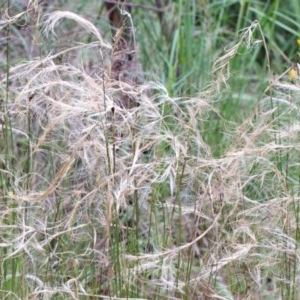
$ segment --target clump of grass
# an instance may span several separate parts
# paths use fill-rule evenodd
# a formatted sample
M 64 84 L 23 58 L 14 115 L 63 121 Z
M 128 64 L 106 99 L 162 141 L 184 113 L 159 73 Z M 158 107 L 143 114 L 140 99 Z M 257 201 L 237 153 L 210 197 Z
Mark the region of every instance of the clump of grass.
M 174 97 L 164 86 L 150 81 L 134 87 L 122 82 L 113 80 L 109 77 L 111 48 L 91 22 L 69 12 L 57 12 L 47 16 L 44 22 L 44 32 L 51 34 L 61 19 L 70 18 L 76 26 L 81 26 L 96 40 L 86 44 L 81 43 L 29 61 L 10 66 L 1 81 L 3 88 L 2 106 L 1 161 L 1 245 L 1 296 L 28 299 L 39 297 L 61 299 L 133 298 L 146 299 L 215 299 L 255 298 L 260 299 L 298 299 L 298 268 L 299 213 L 298 192 L 299 185 L 298 122 L 297 85 L 269 76 L 268 90 L 241 124 L 227 121 L 213 102 L 227 94 L 227 87 L 221 84 L 215 88 L 220 79 L 229 84 L 233 75 L 229 65 L 235 58 L 240 47 L 260 44 L 255 36 L 259 23 L 255 22 L 245 30 L 231 50 L 216 61 L 218 75 L 215 82 L 196 97 Z M 203 138 L 209 129 L 210 115 L 224 122 L 226 145 L 216 158 Z M 140 105 L 127 109 L 117 104 L 124 93 Z M 93 52 L 93 62 L 97 67 L 96 72 L 88 72 L 85 62 L 80 59 Z M 268 44 L 263 42 L 264 49 L 268 54 Z M 2 24 L 6 26 L 15 20 L 11 19 Z

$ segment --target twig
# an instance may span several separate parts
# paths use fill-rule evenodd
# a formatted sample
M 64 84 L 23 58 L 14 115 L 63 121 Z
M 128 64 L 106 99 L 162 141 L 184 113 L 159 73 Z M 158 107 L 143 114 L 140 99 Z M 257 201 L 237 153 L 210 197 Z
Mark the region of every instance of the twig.
M 157 7 L 146 5 L 129 2 L 126 2 L 126 5 L 127 6 L 131 8 L 141 8 L 157 12 L 163 12 L 165 11 L 167 6 L 163 7 Z M 112 4 L 117 4 L 115 5 L 121 4 L 125 4 L 123 1 L 117 0 L 105 0 L 105 3 Z

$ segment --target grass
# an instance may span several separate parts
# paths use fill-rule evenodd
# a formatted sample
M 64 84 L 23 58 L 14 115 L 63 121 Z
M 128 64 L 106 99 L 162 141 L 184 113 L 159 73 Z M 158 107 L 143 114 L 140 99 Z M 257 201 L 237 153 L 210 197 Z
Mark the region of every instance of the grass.
M 140 60 L 145 71 L 144 82 L 134 87 L 109 79 L 111 51 L 108 23 L 101 6 L 55 1 L 42 11 L 38 6 L 21 13 L 21 4 L 9 1 L 1 6 L 0 39 L 3 50 L 0 54 L 1 69 L 0 88 L 1 122 L 0 145 L 0 296 L 4 299 L 299 299 L 299 293 L 299 130 L 298 79 L 291 83 L 286 73 L 291 61 L 297 60 L 298 0 L 283 4 L 278 1 L 223 1 L 203 4 L 197 1 L 175 1 L 169 4 L 161 19 L 152 2 L 140 2 L 132 13 L 133 23 L 137 25 L 136 39 L 140 48 Z M 140 105 L 126 110 L 117 104 L 122 92 L 134 98 Z M 54 12 L 56 8 L 73 12 Z M 10 6 L 7 16 L 3 10 Z

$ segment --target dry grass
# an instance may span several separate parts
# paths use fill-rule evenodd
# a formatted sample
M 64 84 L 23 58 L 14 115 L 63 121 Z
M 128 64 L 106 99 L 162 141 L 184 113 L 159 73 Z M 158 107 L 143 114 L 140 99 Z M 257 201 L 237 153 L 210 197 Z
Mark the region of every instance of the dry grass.
M 222 81 L 231 76 L 228 65 L 243 39 L 252 37 L 253 24 L 232 50 L 217 61 L 217 81 L 219 89 L 208 89 L 193 99 L 171 98 L 164 87 L 151 81 L 136 87 L 111 80 L 109 75 L 111 48 L 91 23 L 69 12 L 57 12 L 46 17 L 43 30 L 51 34 L 57 22 L 64 18 L 71 18 L 97 38 L 92 44 L 79 44 L 57 53 L 11 66 L 8 77 L 1 75 L 2 106 L 1 161 L 0 177 L 1 181 L 0 243 L 1 253 L 1 297 L 13 299 L 297 299 L 299 275 L 298 265 L 299 213 L 299 115 L 297 99 L 299 85 L 270 78 L 270 96 L 265 96 L 251 116 L 238 127 L 228 123 L 227 139 L 230 146 L 222 157 L 214 158 L 202 138 L 202 128 L 209 112 L 221 119 L 219 112 L 213 108 L 212 100 L 222 94 Z M 98 70 L 92 74 L 87 71 L 84 60 L 78 59 L 75 64 L 59 59 L 65 55 L 79 58 L 91 48 L 100 50 L 93 60 Z M 126 110 L 117 104 L 124 93 L 140 105 Z M 13 18 L 1 23 L 3 27 L 17 19 Z

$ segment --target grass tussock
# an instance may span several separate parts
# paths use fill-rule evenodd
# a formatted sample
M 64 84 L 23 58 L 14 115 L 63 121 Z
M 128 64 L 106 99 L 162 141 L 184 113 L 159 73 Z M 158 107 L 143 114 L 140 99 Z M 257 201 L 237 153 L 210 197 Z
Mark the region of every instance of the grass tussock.
M 110 65 L 113 46 L 109 45 L 91 22 L 71 12 L 56 12 L 45 16 L 42 30 L 55 45 L 54 29 L 67 17 L 94 37 L 91 43 L 77 43 L 31 60 L 9 65 L 1 76 L 0 193 L 1 199 L 0 230 L 0 294 L 3 299 L 296 299 L 299 295 L 298 243 L 299 239 L 299 134 L 298 84 L 287 82 L 285 76 L 274 79 L 268 71 L 268 86 L 252 112 L 240 123 L 226 120 L 214 102 L 227 93 L 232 75 L 230 65 L 242 47 L 250 48 L 261 43 L 267 54 L 269 50 L 257 21 L 244 31 L 231 49 L 216 60 L 212 83 L 195 97 L 172 97 L 163 85 L 148 80 L 136 86 L 110 78 Z M 213 149 L 204 139 L 216 120 L 222 124 L 224 144 L 219 156 L 213 155 Z M 1 22 L 1 29 L 5 30 L 20 18 L 21 14 Z M 125 95 L 139 105 L 126 109 L 120 104 Z M 85 60 L 87 53 L 93 53 L 93 72 Z M 258 32 L 262 38 L 253 37 Z

